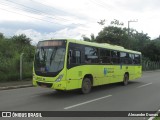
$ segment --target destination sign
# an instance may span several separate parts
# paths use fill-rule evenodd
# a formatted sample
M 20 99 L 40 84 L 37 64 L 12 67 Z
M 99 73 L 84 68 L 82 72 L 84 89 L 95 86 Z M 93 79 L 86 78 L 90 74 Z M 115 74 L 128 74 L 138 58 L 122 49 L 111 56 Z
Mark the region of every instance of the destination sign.
M 64 42 L 65 41 L 55 41 L 52 40 L 48 41 L 41 41 L 38 43 L 38 47 L 42 47 L 53 46 L 62 46 Z

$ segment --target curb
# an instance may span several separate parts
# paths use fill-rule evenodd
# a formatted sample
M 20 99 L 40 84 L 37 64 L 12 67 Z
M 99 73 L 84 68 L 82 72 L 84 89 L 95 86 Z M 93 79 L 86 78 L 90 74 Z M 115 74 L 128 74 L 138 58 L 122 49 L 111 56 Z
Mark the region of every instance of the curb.
M 13 89 L 20 88 L 33 87 L 33 85 L 31 84 L 26 84 L 28 85 L 23 85 L 13 86 L 1 87 L 0 86 L 0 90 L 4 90 Z

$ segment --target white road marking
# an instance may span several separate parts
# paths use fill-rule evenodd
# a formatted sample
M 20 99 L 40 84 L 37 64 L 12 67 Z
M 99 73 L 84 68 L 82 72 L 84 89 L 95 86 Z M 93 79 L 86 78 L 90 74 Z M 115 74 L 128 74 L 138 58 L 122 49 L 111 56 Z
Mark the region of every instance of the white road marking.
M 153 82 L 149 83 L 136 87 L 139 88 L 144 87 L 152 84 L 152 83 Z
M 109 95 L 102 97 L 91 100 L 77 104 L 70 106 L 64 108 L 65 110 L 73 108 L 79 106 L 89 103 L 103 99 L 107 98 L 112 96 L 113 95 Z

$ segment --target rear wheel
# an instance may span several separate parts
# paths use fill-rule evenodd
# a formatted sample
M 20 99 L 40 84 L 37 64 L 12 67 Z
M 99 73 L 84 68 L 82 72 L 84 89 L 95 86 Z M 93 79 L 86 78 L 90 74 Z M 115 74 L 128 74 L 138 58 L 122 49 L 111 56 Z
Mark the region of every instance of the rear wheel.
M 82 86 L 81 90 L 83 94 L 86 94 L 90 92 L 92 87 L 92 84 L 90 79 L 88 78 L 84 78 L 82 84 Z
M 128 74 L 125 74 L 123 80 L 123 84 L 124 86 L 128 85 L 129 78 Z

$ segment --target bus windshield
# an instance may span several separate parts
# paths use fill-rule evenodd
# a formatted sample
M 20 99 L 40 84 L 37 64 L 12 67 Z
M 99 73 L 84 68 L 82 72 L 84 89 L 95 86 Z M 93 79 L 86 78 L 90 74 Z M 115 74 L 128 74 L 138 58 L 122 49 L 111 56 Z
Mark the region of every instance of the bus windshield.
M 65 49 L 65 44 L 64 42 L 66 41 L 49 41 L 49 44 L 48 41 L 42 43 L 40 42 L 39 41 L 35 55 L 35 59 L 34 66 L 35 72 L 37 75 L 50 76 L 56 76 L 56 74 L 62 70 L 64 66 L 65 57 L 66 47 Z

